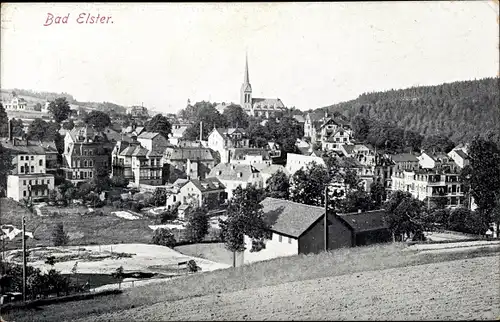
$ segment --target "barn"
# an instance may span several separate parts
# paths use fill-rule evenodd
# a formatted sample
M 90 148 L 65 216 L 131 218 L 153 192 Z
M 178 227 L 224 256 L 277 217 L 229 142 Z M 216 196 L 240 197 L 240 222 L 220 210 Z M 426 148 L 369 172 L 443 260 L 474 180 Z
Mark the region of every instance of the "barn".
M 266 221 L 270 227 L 265 244 L 265 248 L 257 252 L 252 252 L 252 240 L 245 235 L 245 249 L 242 262 L 247 263 L 279 257 L 301 254 L 318 253 L 324 250 L 324 217 L 325 211 L 323 207 L 312 206 L 285 200 L 268 197 L 261 202 Z M 328 214 L 328 234 L 327 238 L 329 250 L 339 248 L 360 246 L 392 241 L 392 237 L 385 220 L 386 211 L 380 210 L 343 214 Z

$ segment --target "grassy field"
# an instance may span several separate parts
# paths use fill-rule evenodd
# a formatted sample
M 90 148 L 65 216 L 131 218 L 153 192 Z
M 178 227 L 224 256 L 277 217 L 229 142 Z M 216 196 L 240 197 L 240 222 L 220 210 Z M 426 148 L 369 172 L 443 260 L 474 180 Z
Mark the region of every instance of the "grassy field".
M 288 283 L 256 289 L 210 295 L 166 303 L 162 303 L 94 317 L 84 318 L 80 322 L 128 320 L 162 321 L 171 320 L 224 320 L 228 321 L 247 320 L 427 320 L 457 320 L 494 319 L 500 316 L 500 296 L 496 286 L 500 285 L 500 270 L 494 257 L 452 261 L 378 271 L 371 271 L 340 276 Z
M 248 290 L 287 283 L 373 271 L 377 271 L 394 268 L 399 268 L 478 257 L 498 256 L 500 248 L 478 249 L 470 249 L 449 253 L 444 252 L 437 254 L 408 250 L 406 245 L 397 243 L 355 248 L 341 249 L 326 253 L 288 257 L 255 263 L 239 267 L 188 276 L 150 285 L 133 288 L 117 296 L 109 296 L 104 302 L 102 299 L 48 306 L 36 311 L 13 312 L 4 318 L 8 320 L 25 321 L 54 321 L 73 320 L 84 317 L 94 318 L 98 320 L 100 315 L 161 303 L 202 296 Z M 402 289 L 411 289 L 411 285 L 401 286 Z M 125 315 L 120 320 L 127 319 Z M 402 270 L 400 274 L 404 275 Z
M 177 246 L 174 249 L 179 252 L 186 255 L 203 258 L 216 262 L 232 265 L 233 263 L 233 253 L 226 249 L 223 243 L 207 243 L 205 244 L 202 243 L 198 244 L 193 244 L 189 245 Z
M 63 223 L 64 229 L 70 237 L 69 241 L 69 245 L 81 245 L 127 243 L 150 243 L 153 233 L 149 226 L 152 222 L 148 219 L 130 220 L 125 219 L 109 214 L 113 210 L 109 208 L 101 209 L 108 214 L 103 216 L 93 215 L 84 215 L 87 209 L 83 207 L 59 208 L 51 208 L 49 212 L 57 211 L 60 215 L 43 217 L 30 213 L 21 205 L 10 199 L 2 198 L 0 201 L 0 220 L 1 224 L 11 224 L 21 229 L 22 216 L 26 215 L 26 230 L 34 233 L 35 240 L 29 238 L 27 243 L 28 247 L 33 247 L 37 245 L 44 246 L 52 246 L 52 232 L 56 224 L 60 222 Z M 20 248 L 21 239 L 19 234 L 13 241 L 6 241 L 5 248 L 10 249 Z

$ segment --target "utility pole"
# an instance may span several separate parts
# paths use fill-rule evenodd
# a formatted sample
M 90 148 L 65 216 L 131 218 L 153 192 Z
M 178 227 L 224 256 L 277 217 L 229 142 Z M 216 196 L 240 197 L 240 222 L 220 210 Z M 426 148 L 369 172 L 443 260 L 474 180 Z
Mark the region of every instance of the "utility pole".
M 328 251 L 328 221 L 327 217 L 328 209 L 328 185 L 326 185 L 325 188 L 324 192 L 325 204 L 324 226 L 324 250 L 325 252 Z
M 23 283 L 22 288 L 23 286 L 23 293 L 22 291 L 23 297 L 23 302 L 26 302 L 26 291 L 27 277 L 26 275 L 27 271 L 26 244 L 26 237 L 25 222 L 25 218 L 23 215 L 22 220 L 22 243 L 23 263 L 23 272 L 22 270 L 23 278 Z

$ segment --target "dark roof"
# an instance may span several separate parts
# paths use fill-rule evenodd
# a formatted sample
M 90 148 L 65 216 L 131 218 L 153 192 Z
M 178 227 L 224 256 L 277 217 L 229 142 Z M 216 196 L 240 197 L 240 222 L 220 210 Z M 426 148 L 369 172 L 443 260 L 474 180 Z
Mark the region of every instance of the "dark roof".
M 382 209 L 381 210 L 377 210 L 358 213 L 338 214 L 338 216 L 345 221 L 347 225 L 351 227 L 355 232 L 371 231 L 372 230 L 386 229 L 389 228 L 387 223 L 385 219 L 386 215 L 386 211 Z
M 38 142 L 33 141 L 29 141 L 27 146 L 25 140 L 19 140 L 15 139 L 16 144 L 14 141 L 2 140 L 1 143 L 4 148 L 10 150 L 14 154 L 27 154 L 40 155 L 44 155 L 48 152 L 46 148 Z
M 469 158 L 467 154 L 462 150 L 455 150 L 455 151 L 457 154 L 458 155 L 462 158 L 464 159 L 468 159 Z
M 407 153 L 403 153 L 399 154 L 389 155 L 390 158 L 395 162 L 417 162 L 419 161 L 417 157 L 413 154 Z
M 266 223 L 270 225 L 273 231 L 297 238 L 303 234 L 308 228 L 324 215 L 324 208 L 302 204 L 286 200 L 272 198 L 268 197 L 262 201 L 264 216 Z
M 241 181 L 248 182 L 251 178 L 253 173 L 260 173 L 257 169 L 251 165 L 245 164 L 238 164 L 220 163 L 213 168 L 212 168 L 209 174 L 209 177 L 216 177 L 221 180 L 226 180 Z
M 202 192 L 212 191 L 221 190 L 225 190 L 225 186 L 216 178 L 214 177 L 210 177 L 203 180 L 193 179 L 189 180 Z

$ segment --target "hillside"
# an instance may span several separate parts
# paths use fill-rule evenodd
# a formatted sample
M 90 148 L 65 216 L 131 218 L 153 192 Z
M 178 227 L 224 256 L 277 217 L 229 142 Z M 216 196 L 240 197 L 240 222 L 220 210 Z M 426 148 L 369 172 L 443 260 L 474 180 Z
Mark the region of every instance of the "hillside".
M 315 308 L 319 312 L 329 311 L 331 319 L 346 317 L 353 319 L 357 313 L 357 301 L 365 310 L 376 301 L 375 311 L 364 311 L 359 317 L 374 313 L 375 319 L 396 318 L 404 314 L 410 315 L 418 307 L 423 307 L 422 314 L 427 311 L 426 302 L 429 307 L 438 306 L 442 310 L 436 313 L 436 317 L 444 317 L 451 313 L 455 318 L 466 317 L 486 318 L 499 312 L 492 312 L 492 303 L 498 302 L 498 292 L 488 285 L 498 282 L 498 268 L 494 265 L 500 248 L 475 247 L 457 248 L 436 252 L 419 250 L 399 243 L 393 244 L 341 249 L 325 253 L 285 257 L 238 267 L 196 274 L 159 283 L 128 289 L 121 295 L 79 302 L 71 302 L 48 306 L 31 311 L 20 311 L 8 313 L 4 316 L 7 320 L 26 321 L 74 321 L 80 319 L 85 321 L 124 320 L 134 316 L 139 320 L 234 319 L 241 320 L 247 318 L 261 320 L 265 318 L 273 320 L 314 319 L 317 315 L 305 316 L 312 311 L 309 306 L 312 300 L 322 301 Z M 457 303 L 464 300 L 463 294 L 470 294 L 476 299 L 485 302 L 479 307 L 471 300 L 469 305 L 457 312 Z M 454 289 L 450 301 L 441 294 L 447 294 L 450 289 Z M 330 292 L 317 292 L 322 286 Z M 337 305 L 339 301 L 348 306 L 343 308 Z M 393 313 L 389 318 L 378 314 Z M 287 308 L 293 309 L 287 317 Z
M 360 114 L 370 119 L 389 122 L 405 129 L 418 132 L 425 136 L 436 134 L 443 134 L 448 136 L 456 143 L 470 140 L 476 135 L 486 135 L 491 134 L 496 142 L 500 142 L 500 116 L 499 93 L 499 78 L 486 78 L 478 80 L 454 82 L 435 86 L 425 86 L 381 92 L 367 93 L 360 95 L 357 99 L 329 106 L 316 110 L 316 112 L 324 113 L 325 108 L 331 113 L 339 112 L 351 119 Z

